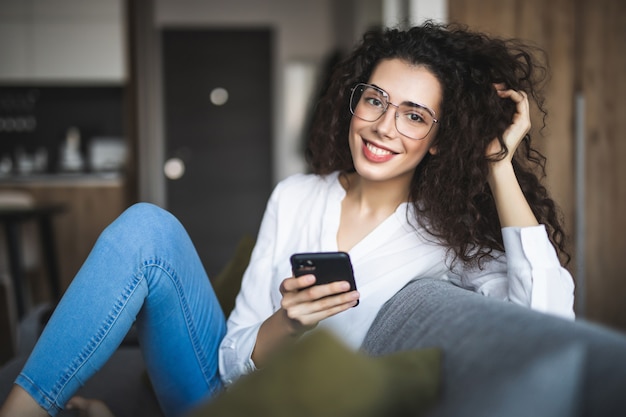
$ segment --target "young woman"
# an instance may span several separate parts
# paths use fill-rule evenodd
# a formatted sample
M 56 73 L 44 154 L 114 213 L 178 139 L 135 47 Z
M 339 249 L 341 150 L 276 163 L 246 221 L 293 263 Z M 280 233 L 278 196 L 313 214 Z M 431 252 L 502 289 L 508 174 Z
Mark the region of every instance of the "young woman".
M 558 259 L 564 252 L 564 235 L 555 206 L 536 176 L 542 172 L 544 159 L 530 146 L 530 101 L 543 111 L 536 77 L 544 72 L 524 45 L 494 39 L 459 28 L 428 24 L 405 31 L 393 30 L 367 33 L 353 53 L 337 67 L 326 92 L 317 107 L 307 154 L 314 174 L 296 175 L 281 182 L 271 195 L 235 308 L 226 323 L 201 264 L 184 230 L 171 215 L 151 205 L 136 204 L 105 230 L 55 312 L 0 413 L 5 416 L 57 414 L 83 382 L 108 359 L 136 319 L 149 373 L 163 410 L 167 416 L 179 415 L 203 399 L 212 396 L 241 376 L 263 366 L 276 347 L 293 342 L 316 326 L 332 329 L 348 344 L 357 350 L 381 305 L 411 280 L 436 276 L 480 293 L 558 315 L 573 317 L 573 281 Z M 289 258 L 294 252 L 347 251 L 352 260 L 359 291 L 349 291 L 346 282 L 314 286 L 315 276 L 291 277 Z

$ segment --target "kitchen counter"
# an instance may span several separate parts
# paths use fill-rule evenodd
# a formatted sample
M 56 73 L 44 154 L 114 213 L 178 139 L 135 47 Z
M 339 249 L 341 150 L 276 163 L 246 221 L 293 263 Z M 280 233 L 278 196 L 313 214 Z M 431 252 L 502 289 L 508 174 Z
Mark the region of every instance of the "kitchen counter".
M 117 172 L 106 172 L 101 173 L 70 173 L 48 174 L 18 175 L 12 175 L 0 176 L 0 185 L 5 186 L 11 186 L 13 185 L 20 186 L 24 185 L 35 186 L 118 186 L 122 184 L 124 180 L 124 174 Z
M 122 174 L 83 173 L 83 174 L 27 175 L 0 176 L 0 191 L 23 192 L 31 196 L 37 206 L 63 205 L 66 209 L 54 218 L 53 225 L 59 261 L 59 293 L 64 291 L 86 258 L 102 230 L 112 222 L 129 204 L 126 186 L 126 177 Z M 41 270 L 33 280 L 31 289 L 41 293 L 32 295 L 35 302 L 51 301 L 53 291 L 46 291 L 50 288 Z

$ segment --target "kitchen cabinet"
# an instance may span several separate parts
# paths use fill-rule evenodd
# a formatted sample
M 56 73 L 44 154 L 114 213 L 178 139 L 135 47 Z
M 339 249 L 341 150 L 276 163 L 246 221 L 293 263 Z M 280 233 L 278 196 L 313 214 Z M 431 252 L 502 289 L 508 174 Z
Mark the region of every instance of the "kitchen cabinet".
M 123 0 L 0 0 L 0 82 L 7 83 L 107 83 L 122 84 L 125 79 L 125 56 L 123 14 Z
M 58 260 L 61 293 L 63 293 L 86 258 L 102 230 L 124 211 L 127 206 L 125 182 L 122 177 L 80 176 L 50 176 L 39 179 L 0 182 L 0 192 L 7 190 L 25 191 L 33 196 L 36 203 L 43 204 L 61 204 L 66 209 L 54 217 L 53 224 Z M 32 274 L 30 286 L 34 303 L 50 300 L 50 293 L 45 270 Z

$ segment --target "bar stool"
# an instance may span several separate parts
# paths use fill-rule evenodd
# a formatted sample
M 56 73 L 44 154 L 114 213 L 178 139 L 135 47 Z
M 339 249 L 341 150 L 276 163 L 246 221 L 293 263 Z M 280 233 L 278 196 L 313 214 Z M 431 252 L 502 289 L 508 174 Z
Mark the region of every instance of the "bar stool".
M 47 274 L 53 298 L 56 302 L 60 296 L 60 287 L 58 265 L 52 221 L 53 216 L 63 211 L 64 206 L 56 204 L 36 204 L 33 198 L 27 193 L 8 191 L 1 191 L 0 196 L 0 221 L 4 226 L 6 248 L 5 252 L 8 256 L 8 263 L 17 309 L 18 320 L 22 318 L 26 311 L 26 298 L 24 288 L 25 279 L 28 268 L 32 268 L 37 256 L 36 251 L 37 246 L 41 248 L 41 254 L 46 265 Z M 36 245 L 34 241 L 37 234 L 41 244 Z M 34 230 L 27 228 L 34 223 L 38 227 Z

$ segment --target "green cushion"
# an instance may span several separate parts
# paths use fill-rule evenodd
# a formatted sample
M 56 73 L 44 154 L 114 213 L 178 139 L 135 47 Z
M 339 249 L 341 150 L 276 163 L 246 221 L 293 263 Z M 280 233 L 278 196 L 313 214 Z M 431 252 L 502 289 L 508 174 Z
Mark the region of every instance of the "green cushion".
M 211 278 L 211 282 L 217 297 L 224 313 L 227 317 L 233 309 L 235 305 L 235 300 L 240 288 L 243 275 L 249 263 L 250 257 L 255 244 L 255 239 L 249 236 L 244 236 L 239 242 L 234 254 L 230 260 L 216 276 Z
M 332 334 L 319 330 L 303 338 L 299 343 L 275 356 L 265 368 L 239 379 L 232 387 L 192 413 L 192 417 L 237 416 L 297 417 L 384 416 L 421 416 L 436 400 L 439 393 L 441 352 L 437 349 L 426 349 L 403 352 L 378 358 L 373 358 L 347 348 Z

